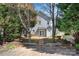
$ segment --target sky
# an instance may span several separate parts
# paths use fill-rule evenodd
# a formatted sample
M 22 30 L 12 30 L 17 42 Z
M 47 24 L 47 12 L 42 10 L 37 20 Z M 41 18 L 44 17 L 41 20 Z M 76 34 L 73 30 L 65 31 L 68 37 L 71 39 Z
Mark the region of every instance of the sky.
M 34 3 L 35 10 L 39 12 L 40 11 L 41 11 L 48 15 L 49 17 L 50 14 L 46 11 L 45 10 L 43 7 L 45 7 L 43 5 L 47 3 Z M 55 6 L 55 13 L 54 11 L 56 17 L 57 12 L 56 14 L 57 10 L 57 8 Z
M 44 8 L 45 6 L 43 5 L 47 3 L 35 3 L 34 5 L 35 9 L 37 12 L 41 11 L 49 16 L 49 14 Z
M 40 11 L 42 6 L 41 5 L 40 3 L 36 3 L 34 4 L 35 10 Z

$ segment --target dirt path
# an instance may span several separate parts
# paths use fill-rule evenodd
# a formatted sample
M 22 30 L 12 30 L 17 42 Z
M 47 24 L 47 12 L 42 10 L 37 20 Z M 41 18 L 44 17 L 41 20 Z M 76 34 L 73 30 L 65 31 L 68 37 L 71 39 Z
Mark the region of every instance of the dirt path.
M 58 56 L 56 55 L 61 55 L 63 54 L 59 54 L 53 53 L 55 54 L 43 53 L 35 51 L 32 50 L 34 49 L 28 49 L 24 47 L 19 47 L 21 48 L 18 48 L 4 52 L 0 54 L 0 56 L 56 56 L 54 55 Z
M 75 49 L 71 49 L 63 48 L 56 46 L 51 46 L 53 47 L 49 46 L 44 47 L 44 50 L 43 51 L 39 51 L 36 47 L 32 47 L 31 45 L 31 48 L 29 48 L 26 46 L 20 46 L 22 47 L 18 47 L 14 49 L 11 49 L 7 51 L 7 50 L 4 52 L 0 52 L 0 56 L 64 56 L 71 55 L 75 55 Z

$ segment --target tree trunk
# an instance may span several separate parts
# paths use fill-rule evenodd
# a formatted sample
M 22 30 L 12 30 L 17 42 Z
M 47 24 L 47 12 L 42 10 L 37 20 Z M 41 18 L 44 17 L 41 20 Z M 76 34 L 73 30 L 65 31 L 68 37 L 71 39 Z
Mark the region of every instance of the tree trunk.
M 31 36 L 30 25 L 30 12 L 28 8 L 28 23 L 29 35 L 29 44 L 31 41 Z
M 54 13 L 54 8 L 55 4 L 53 2 L 51 5 L 51 11 L 52 15 L 51 13 L 52 19 L 52 38 L 54 42 L 55 40 L 55 24 Z

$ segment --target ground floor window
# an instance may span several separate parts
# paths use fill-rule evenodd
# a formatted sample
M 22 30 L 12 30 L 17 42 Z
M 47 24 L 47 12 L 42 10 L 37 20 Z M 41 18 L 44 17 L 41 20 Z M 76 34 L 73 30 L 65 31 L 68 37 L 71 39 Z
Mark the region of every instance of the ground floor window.
M 37 33 L 39 36 L 45 37 L 46 35 L 46 30 L 44 29 L 39 29 Z

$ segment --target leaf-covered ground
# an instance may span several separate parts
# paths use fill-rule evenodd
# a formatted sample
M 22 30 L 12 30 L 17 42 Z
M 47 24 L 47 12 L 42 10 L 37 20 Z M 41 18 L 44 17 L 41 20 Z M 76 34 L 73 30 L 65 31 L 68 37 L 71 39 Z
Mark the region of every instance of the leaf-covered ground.
M 29 45 L 31 46 L 23 45 L 22 43 L 22 45 L 14 43 L 12 43 L 16 45 L 14 49 L 14 46 L 12 44 L 13 48 L 11 47 L 10 49 L 6 50 L 6 47 L 4 50 L 4 47 L 2 51 L 0 51 L 0 52 L 0 56 L 69 56 L 72 55 L 70 56 L 75 55 L 77 54 L 74 52 L 76 52 L 74 48 L 69 48 L 57 46 L 55 46 L 55 43 L 52 43 L 48 44 L 41 48 L 41 46 L 39 50 L 38 48 L 40 47 L 36 46 L 33 46 Z M 1 50 L 3 48 L 0 49 Z M 11 44 L 11 43 L 10 42 L 10 44 Z M 10 45 L 9 44 L 9 46 L 10 46 Z

